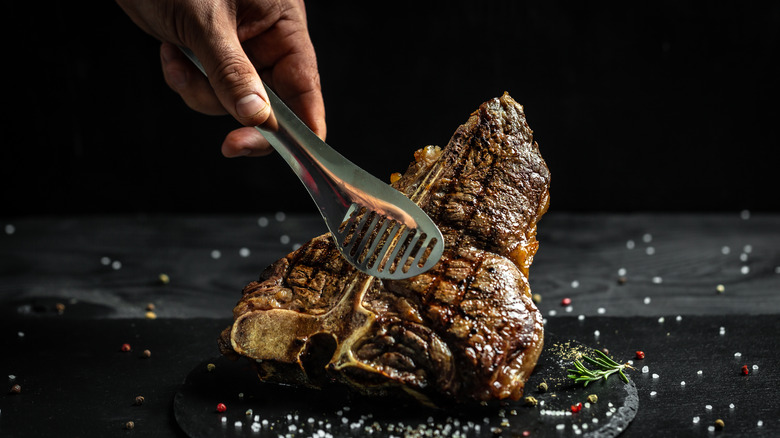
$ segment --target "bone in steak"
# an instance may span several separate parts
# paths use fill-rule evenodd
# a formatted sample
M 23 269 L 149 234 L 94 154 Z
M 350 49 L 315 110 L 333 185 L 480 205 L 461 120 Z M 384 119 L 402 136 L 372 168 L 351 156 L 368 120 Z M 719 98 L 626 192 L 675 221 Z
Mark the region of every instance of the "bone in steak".
M 261 380 L 319 387 L 335 380 L 367 393 L 384 393 L 397 388 L 426 399 L 470 400 L 519 399 L 543 346 L 542 317 L 532 301 L 528 281 L 528 270 L 538 246 L 535 226 L 548 207 L 550 174 L 525 119 L 523 108 L 507 94 L 482 104 L 456 132 L 444 150 L 429 146 L 414 153 L 416 160 L 393 186 L 418 203 L 440 227 L 447 245 L 439 263 L 426 273 L 405 280 L 385 281 L 360 273 L 340 255 L 328 234 L 319 236 L 265 269 L 259 280 L 246 286 L 234 312 L 235 322 L 223 332 L 219 342 L 223 354 L 254 359 Z

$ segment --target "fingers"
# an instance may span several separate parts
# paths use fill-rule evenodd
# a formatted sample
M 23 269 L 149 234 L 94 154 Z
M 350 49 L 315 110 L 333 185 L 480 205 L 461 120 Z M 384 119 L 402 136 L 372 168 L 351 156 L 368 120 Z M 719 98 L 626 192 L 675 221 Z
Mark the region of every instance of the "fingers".
M 248 127 L 243 127 L 230 132 L 226 137 L 222 145 L 222 154 L 229 158 L 247 156 L 262 156 L 270 154 L 273 150 L 268 142 L 257 129 Z
M 189 107 L 199 112 L 210 115 L 223 115 L 227 113 L 207 79 L 187 57 L 174 45 L 170 43 L 162 43 L 160 52 L 163 74 L 166 82 L 170 88 L 177 92 Z

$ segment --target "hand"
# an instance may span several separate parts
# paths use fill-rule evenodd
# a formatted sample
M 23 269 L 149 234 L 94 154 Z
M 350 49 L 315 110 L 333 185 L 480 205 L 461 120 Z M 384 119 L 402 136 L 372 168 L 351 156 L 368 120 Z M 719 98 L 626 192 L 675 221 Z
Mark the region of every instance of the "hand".
M 308 32 L 303 0 L 116 0 L 120 6 L 140 28 L 161 41 L 161 58 L 164 76 L 168 85 L 181 96 L 188 106 L 200 112 L 213 115 L 229 113 L 246 127 L 237 129 L 228 134 L 222 146 L 222 154 L 228 157 L 266 155 L 273 150 L 258 131 L 252 127 L 265 123 L 271 114 L 268 98 L 261 81 L 266 81 L 286 104 L 320 137 L 324 138 L 326 133 L 325 114 L 315 54 Z M 189 47 L 202 63 L 208 76 L 207 80 L 176 46 Z

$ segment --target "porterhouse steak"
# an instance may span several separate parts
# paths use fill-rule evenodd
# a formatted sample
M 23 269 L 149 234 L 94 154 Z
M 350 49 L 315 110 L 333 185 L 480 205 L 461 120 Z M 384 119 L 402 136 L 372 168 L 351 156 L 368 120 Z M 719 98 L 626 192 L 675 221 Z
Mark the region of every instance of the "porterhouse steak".
M 258 280 L 247 285 L 234 311 L 234 324 L 223 331 L 219 343 L 223 355 L 253 358 L 261 380 L 320 387 L 335 380 L 369 394 L 400 389 L 426 399 L 475 400 L 518 399 L 544 345 L 542 317 L 532 301 L 528 281 L 528 270 L 538 246 L 535 226 L 548 207 L 550 174 L 525 119 L 523 107 L 506 94 L 482 104 L 456 132 L 444 150 L 430 146 L 416 151 L 415 160 L 393 186 L 416 201 L 441 229 L 447 246 L 439 263 L 426 273 L 405 280 L 385 281 L 360 273 L 340 255 L 328 234 L 319 236 L 268 267 Z

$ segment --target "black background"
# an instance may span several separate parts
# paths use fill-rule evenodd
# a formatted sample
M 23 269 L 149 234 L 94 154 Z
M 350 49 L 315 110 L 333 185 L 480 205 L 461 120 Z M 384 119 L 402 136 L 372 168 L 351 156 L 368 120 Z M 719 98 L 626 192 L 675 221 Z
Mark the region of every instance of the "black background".
M 310 29 L 319 62 L 327 111 L 329 144 L 382 180 L 407 167 L 414 150 L 427 144 L 445 145 L 454 130 L 484 101 L 507 91 L 522 104 L 552 173 L 552 209 L 559 211 L 779 211 L 778 189 L 778 57 L 780 45 L 780 3 L 656 2 L 649 4 L 610 4 L 546 2 L 477 2 L 459 1 L 373 3 L 314 1 L 307 3 Z M 209 117 L 190 111 L 164 83 L 159 65 L 158 43 L 137 28 L 114 2 L 11 2 L 4 30 L 5 103 L 12 116 L 3 118 L 0 187 L 3 215 L 186 212 L 205 213 L 247 213 L 274 210 L 316 212 L 312 201 L 279 157 L 224 159 L 219 152 L 222 138 L 238 124 L 228 117 Z

